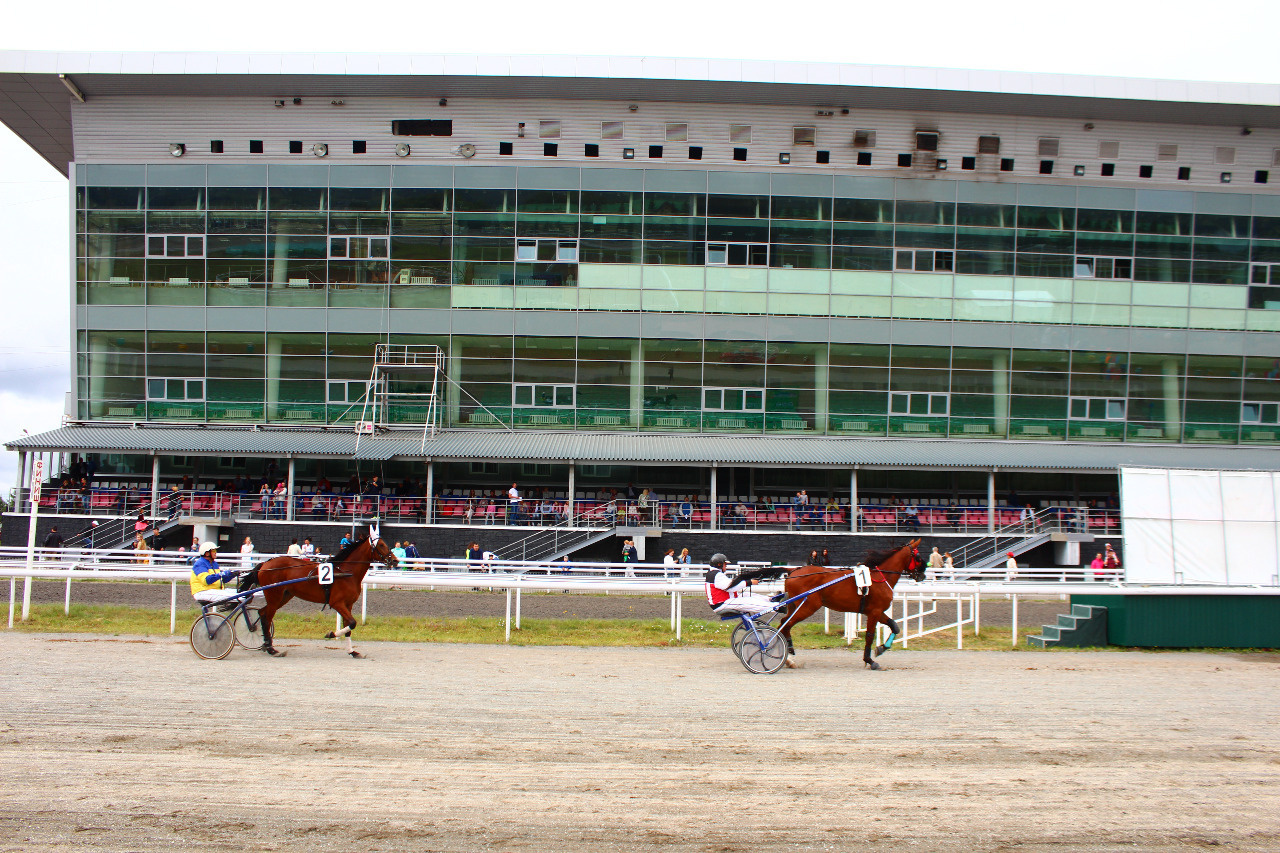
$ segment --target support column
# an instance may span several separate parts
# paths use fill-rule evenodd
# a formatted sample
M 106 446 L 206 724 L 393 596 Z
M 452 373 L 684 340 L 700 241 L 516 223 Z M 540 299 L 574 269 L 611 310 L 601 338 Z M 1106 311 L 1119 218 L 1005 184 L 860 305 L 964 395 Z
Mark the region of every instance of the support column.
M 18 453 L 17 477 L 15 486 L 13 511 L 20 511 L 21 501 L 24 487 L 27 481 L 26 477 L 27 455 L 26 451 L 19 450 Z
M 631 351 L 629 402 L 630 410 L 630 425 L 635 428 L 643 427 L 644 360 L 643 355 L 643 341 L 636 341 Z
M 266 403 L 265 420 L 277 420 L 280 416 L 279 411 L 281 368 L 283 340 L 279 335 L 268 335 L 267 346 L 266 373 Z
M 856 467 L 850 470 L 850 531 L 856 533 L 858 530 L 858 488 L 857 479 L 858 471 Z
M 1008 432 L 1009 402 L 1009 354 L 1002 351 L 993 358 L 992 376 L 993 392 L 993 410 L 994 416 L 993 431 L 997 436 L 1004 437 Z
M 710 530 L 714 531 L 718 529 L 717 477 L 718 471 L 717 464 L 713 462 L 711 466 L 710 475 L 710 494 L 709 494 L 711 505 L 710 526 Z
M 287 479 L 286 509 L 285 516 L 286 520 L 290 521 L 294 520 L 295 488 L 295 479 L 296 461 L 294 457 L 290 456 L 288 460 Z
M 288 269 L 289 265 L 288 252 L 290 244 L 290 236 L 277 234 L 274 239 L 273 246 L 271 284 L 273 288 L 286 287 L 289 275 Z
M 1175 439 L 1180 438 L 1182 424 L 1181 411 L 1181 398 L 1179 386 L 1180 374 L 1180 360 L 1170 358 L 1162 361 L 1164 434 L 1166 438 Z
M 424 517 L 427 524 L 434 524 L 434 460 L 427 460 L 427 476 L 425 493 Z
M 575 518 L 575 484 L 576 464 L 572 459 L 568 466 L 567 516 L 570 523 Z
M 995 528 L 995 473 L 996 469 L 992 469 L 988 474 L 987 502 L 988 506 L 987 520 L 988 534 L 994 534 Z
M 455 346 L 451 345 L 445 384 L 445 426 L 454 426 L 459 424 L 461 393 L 460 384 L 462 380 L 462 358 L 460 354 L 455 352 Z
M 153 454 L 151 498 L 151 503 L 152 511 L 154 514 L 159 497 L 160 462 L 158 454 Z
M 814 388 L 814 414 L 815 424 L 814 429 L 816 434 L 826 434 L 828 430 L 829 390 L 829 370 L 827 349 L 823 347 L 818 349 L 815 353 Z

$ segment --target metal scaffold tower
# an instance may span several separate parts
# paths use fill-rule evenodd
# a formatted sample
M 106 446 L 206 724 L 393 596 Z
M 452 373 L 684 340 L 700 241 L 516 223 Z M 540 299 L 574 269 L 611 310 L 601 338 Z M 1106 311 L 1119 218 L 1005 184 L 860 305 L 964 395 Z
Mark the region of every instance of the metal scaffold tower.
M 380 343 L 376 346 L 374 364 L 366 390 L 360 418 L 356 425 L 357 434 L 368 435 L 395 427 L 414 427 L 422 425 L 424 443 L 438 434 L 440 415 L 439 395 L 444 383 L 445 352 L 436 345 L 396 345 Z

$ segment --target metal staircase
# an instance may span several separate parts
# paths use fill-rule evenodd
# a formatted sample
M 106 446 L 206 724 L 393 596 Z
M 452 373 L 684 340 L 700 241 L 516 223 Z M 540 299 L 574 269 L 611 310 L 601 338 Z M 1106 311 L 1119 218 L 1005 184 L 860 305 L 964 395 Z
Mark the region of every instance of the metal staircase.
M 1040 510 L 1033 514 L 1029 520 L 997 528 L 993 535 L 983 537 L 960 548 L 952 555 L 957 568 L 991 568 L 1001 565 L 1009 552 L 1019 555 L 1051 540 L 1055 534 L 1068 533 L 1072 523 L 1064 520 L 1057 508 L 1049 507 Z M 1086 534 L 1082 534 L 1082 538 L 1093 538 Z
M 560 522 L 551 527 L 542 529 L 495 551 L 498 559 L 528 561 L 550 561 L 561 560 L 576 551 L 616 535 L 616 529 L 596 508 Z

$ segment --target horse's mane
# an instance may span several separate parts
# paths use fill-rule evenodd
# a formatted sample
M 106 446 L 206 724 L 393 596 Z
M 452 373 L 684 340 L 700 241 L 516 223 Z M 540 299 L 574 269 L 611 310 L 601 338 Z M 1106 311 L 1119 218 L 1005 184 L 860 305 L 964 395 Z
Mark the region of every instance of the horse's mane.
M 891 546 L 891 547 L 870 552 L 863 558 L 863 562 L 870 568 L 877 568 L 896 554 L 906 546 Z

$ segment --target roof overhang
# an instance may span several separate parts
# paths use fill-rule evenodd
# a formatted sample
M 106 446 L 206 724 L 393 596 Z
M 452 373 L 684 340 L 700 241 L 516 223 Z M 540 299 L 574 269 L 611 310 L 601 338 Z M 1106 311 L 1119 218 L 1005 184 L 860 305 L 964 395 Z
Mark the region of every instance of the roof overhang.
M 1268 128 L 1280 128 L 1280 85 L 1225 83 L 819 63 L 618 57 L 353 54 L 81 53 L 0 51 L 0 120 L 63 173 L 74 156 L 71 123 L 72 94 L 62 75 L 88 99 L 106 96 L 225 96 L 353 98 L 363 95 L 506 99 L 535 98 L 777 105 L 967 113 Z
M 7 449 L 34 452 L 85 452 L 198 455 L 245 455 L 308 458 L 352 458 L 362 460 L 532 461 L 553 463 L 723 465 L 777 467 L 960 470 L 1111 472 L 1122 466 L 1214 470 L 1280 470 L 1280 448 L 1257 447 L 936 439 L 698 435 L 690 434 L 584 433 L 478 430 L 448 430 L 426 441 L 420 431 L 398 430 L 369 437 L 346 430 L 173 427 L 69 426 L 7 442 Z

